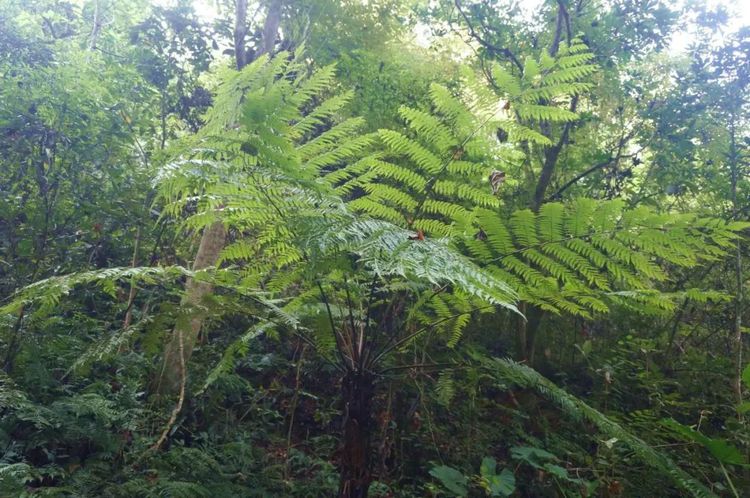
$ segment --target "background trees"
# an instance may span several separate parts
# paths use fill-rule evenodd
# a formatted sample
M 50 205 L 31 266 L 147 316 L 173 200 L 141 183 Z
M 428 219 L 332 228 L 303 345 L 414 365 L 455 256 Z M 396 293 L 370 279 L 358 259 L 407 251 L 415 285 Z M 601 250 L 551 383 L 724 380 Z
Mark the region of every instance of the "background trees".
M 97 0 L 83 3 L 6 1 L 0 5 L 0 287 L 4 299 L 0 311 L 0 488 L 4 495 L 149 496 L 713 496 L 741 496 L 747 487 L 747 371 L 744 350 L 748 141 L 748 29 L 719 35 L 727 12 L 675 8 L 658 2 L 542 2 L 532 15 L 506 2 L 237 2 L 158 4 Z M 698 36 L 685 53 L 669 52 L 669 33 L 682 26 Z

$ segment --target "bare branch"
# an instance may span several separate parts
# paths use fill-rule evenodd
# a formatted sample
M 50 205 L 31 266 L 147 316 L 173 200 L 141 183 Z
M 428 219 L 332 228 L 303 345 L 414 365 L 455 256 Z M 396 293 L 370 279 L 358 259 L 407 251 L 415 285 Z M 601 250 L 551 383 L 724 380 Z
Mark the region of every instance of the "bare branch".
M 513 63 L 519 71 L 523 72 L 523 66 L 511 50 L 506 47 L 499 47 L 491 43 L 478 34 L 467 15 L 463 10 L 460 4 L 459 0 L 454 0 L 455 5 L 465 22 L 469 31 L 469 35 L 483 46 L 490 52 L 503 56 Z

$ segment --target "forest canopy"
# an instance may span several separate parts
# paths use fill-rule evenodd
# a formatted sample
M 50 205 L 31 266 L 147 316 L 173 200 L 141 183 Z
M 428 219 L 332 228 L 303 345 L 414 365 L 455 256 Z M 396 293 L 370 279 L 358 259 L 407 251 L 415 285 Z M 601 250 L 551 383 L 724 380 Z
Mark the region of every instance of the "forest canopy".
M 750 210 L 750 8 L 739 2 L 607 0 L 0 0 L 0 496 L 142 497 L 723 497 L 750 496 L 750 359 L 747 355 Z

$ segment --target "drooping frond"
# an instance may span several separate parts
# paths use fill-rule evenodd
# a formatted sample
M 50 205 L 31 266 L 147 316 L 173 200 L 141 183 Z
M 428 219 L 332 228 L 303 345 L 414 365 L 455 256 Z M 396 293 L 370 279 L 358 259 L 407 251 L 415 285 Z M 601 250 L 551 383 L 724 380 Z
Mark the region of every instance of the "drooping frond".
M 420 240 L 410 240 L 411 232 L 389 222 L 347 215 L 334 219 L 328 218 L 328 226 L 321 225 L 313 231 L 306 233 L 302 239 L 305 252 L 321 259 L 324 254 L 353 253 L 359 257 L 359 261 L 380 278 L 401 277 L 411 280 L 429 283 L 438 286 L 448 285 L 488 302 L 515 310 L 516 294 L 505 282 L 486 273 L 449 245 L 447 241 L 438 239 Z
M 132 281 L 142 284 L 151 285 L 163 280 L 173 280 L 181 276 L 197 277 L 195 273 L 180 266 L 170 266 L 168 267 L 139 267 L 111 268 L 50 277 L 36 282 L 25 287 L 16 292 L 9 303 L 0 308 L 0 314 L 9 314 L 14 313 L 23 306 L 31 305 L 36 306 L 40 314 L 47 314 L 53 311 L 63 297 L 71 292 L 75 287 L 90 284 L 96 284 L 105 293 L 114 296 L 116 292 L 116 281 Z
M 708 498 L 716 496 L 707 487 L 684 471 L 667 456 L 660 452 L 616 422 L 576 397 L 563 390 L 531 368 L 508 359 L 492 358 L 482 358 L 484 365 L 491 373 L 504 382 L 535 391 L 558 407 L 562 412 L 575 420 L 583 421 L 593 424 L 603 435 L 624 442 L 645 463 L 657 469 L 672 480 L 677 487 L 697 498 Z

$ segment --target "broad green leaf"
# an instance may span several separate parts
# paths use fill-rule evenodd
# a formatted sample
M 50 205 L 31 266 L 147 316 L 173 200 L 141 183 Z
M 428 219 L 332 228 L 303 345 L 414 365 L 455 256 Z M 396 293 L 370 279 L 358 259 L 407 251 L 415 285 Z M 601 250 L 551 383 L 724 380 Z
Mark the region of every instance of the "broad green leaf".
M 523 446 L 521 447 L 513 447 L 511 450 L 511 455 L 513 459 L 522 461 L 536 468 L 541 468 L 541 467 L 545 460 L 556 460 L 555 455 L 540 448 L 534 447 Z
M 750 364 L 748 364 L 745 368 L 742 373 L 742 379 L 746 386 L 750 387 Z
M 509 496 L 514 492 L 516 487 L 515 478 L 513 472 L 506 468 L 498 475 L 493 475 L 487 478 L 488 482 L 489 490 L 491 496 L 502 496 L 504 497 Z
M 446 489 L 457 496 L 464 497 L 468 495 L 468 482 L 466 477 L 459 471 L 451 467 L 442 465 L 431 469 L 429 473 L 434 477 L 439 480 Z
M 484 477 L 495 475 L 497 463 L 495 459 L 490 457 L 484 457 L 481 463 L 480 470 L 480 474 Z

